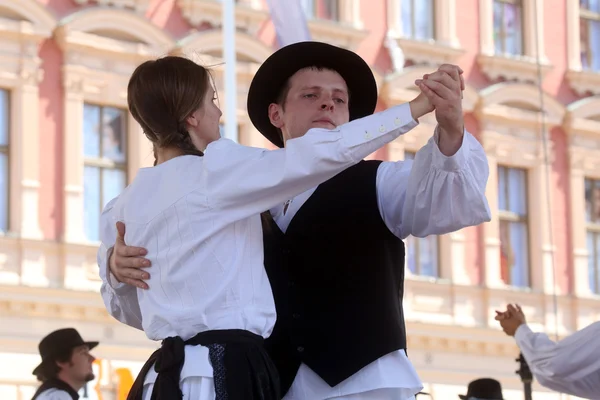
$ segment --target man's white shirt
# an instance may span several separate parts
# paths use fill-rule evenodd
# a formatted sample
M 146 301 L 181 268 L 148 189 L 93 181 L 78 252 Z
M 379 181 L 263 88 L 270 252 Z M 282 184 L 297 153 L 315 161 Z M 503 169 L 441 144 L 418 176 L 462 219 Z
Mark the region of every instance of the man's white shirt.
M 436 144 L 438 139 L 437 134 L 419 151 L 414 161 L 382 162 L 378 168 L 376 186 L 380 214 L 389 230 L 402 240 L 409 235 L 424 237 L 433 234 L 443 234 L 490 220 L 490 215 L 485 194 L 488 172 L 487 158 L 479 142 L 466 131 L 463 142 L 458 152 L 450 158 L 442 154 Z M 402 400 L 409 399 L 423 388 L 421 381 L 404 351 L 397 351 L 380 358 L 346 380 L 332 388 L 307 366 L 302 364 L 285 400 L 323 400 L 328 399 L 361 400 Z M 271 209 L 271 215 L 284 233 L 295 214 L 317 189 L 313 188 L 291 199 L 284 214 L 284 204 Z M 408 214 L 408 209 L 414 213 Z

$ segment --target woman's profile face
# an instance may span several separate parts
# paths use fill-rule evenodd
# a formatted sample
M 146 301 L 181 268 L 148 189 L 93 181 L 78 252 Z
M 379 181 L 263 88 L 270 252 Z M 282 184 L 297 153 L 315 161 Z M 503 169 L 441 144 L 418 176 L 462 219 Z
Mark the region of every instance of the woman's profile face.
M 219 124 L 222 113 L 217 104 L 218 99 L 215 91 L 211 84 L 209 87 L 202 104 L 192 115 L 196 122 L 193 127 L 190 128 L 190 134 L 195 136 L 203 142 L 207 144 L 220 138 Z M 205 149 L 198 149 L 202 151 Z

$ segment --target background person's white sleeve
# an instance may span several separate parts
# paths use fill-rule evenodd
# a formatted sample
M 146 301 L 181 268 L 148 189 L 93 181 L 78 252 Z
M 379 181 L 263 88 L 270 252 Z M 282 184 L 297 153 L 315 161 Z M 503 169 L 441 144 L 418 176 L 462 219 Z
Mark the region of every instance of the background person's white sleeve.
M 557 342 L 552 341 L 545 333 L 535 333 L 525 324 L 520 326 L 515 333 L 515 339 L 532 372 L 541 385 L 553 390 L 585 398 L 600 399 L 600 322 L 597 322 Z

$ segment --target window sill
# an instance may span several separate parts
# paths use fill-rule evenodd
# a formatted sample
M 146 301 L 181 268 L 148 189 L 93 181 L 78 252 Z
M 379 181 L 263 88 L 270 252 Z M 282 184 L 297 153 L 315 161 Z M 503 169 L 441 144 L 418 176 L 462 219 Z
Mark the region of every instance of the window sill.
M 395 40 L 404 53 L 405 59 L 419 65 L 429 65 L 438 66 L 445 63 L 453 63 L 466 52 L 464 49 L 440 43 L 433 40 L 417 40 L 409 38 L 396 37 Z
M 221 2 L 210 0 L 177 0 L 177 4 L 180 8 L 185 19 L 192 25 L 198 25 L 204 22 L 207 22 L 214 26 L 221 26 L 222 22 L 222 6 Z M 236 4 L 235 9 L 235 21 L 236 27 L 241 29 L 252 35 L 256 33 L 265 20 L 269 19 L 267 11 L 254 8 L 247 4 Z
M 516 81 L 534 83 L 538 82 L 538 65 L 535 59 L 531 57 L 525 56 L 495 55 L 478 54 L 477 61 L 484 73 L 492 80 L 496 80 L 503 79 L 511 81 Z M 546 75 L 553 67 L 546 60 L 542 60 L 541 71 L 542 82 Z
M 86 251 L 92 248 L 96 250 L 100 247 L 102 241 L 96 241 L 84 239 L 76 241 L 69 240 L 65 240 L 61 243 L 64 247 L 69 248 L 73 250 L 77 250 Z
M 430 283 L 440 285 L 451 285 L 452 283 L 451 279 L 446 278 L 415 274 L 411 272 L 407 267 L 406 270 L 405 279 L 408 280 L 425 283 Z
M 10 230 L 6 231 L 0 230 L 0 239 L 5 238 L 19 238 L 19 234 L 16 232 Z
M 114 6 L 118 8 L 129 8 L 135 10 L 137 13 L 144 14 L 147 10 L 151 0 L 109 0 L 102 3 L 105 5 L 110 6 Z M 92 0 L 73 0 L 79 5 L 88 5 L 94 3 Z
M 505 290 L 508 291 L 515 293 L 532 294 L 543 294 L 543 292 L 541 291 L 536 290 L 530 287 L 514 286 L 510 284 L 504 284 L 505 286 Z
M 566 74 L 566 76 L 572 89 L 578 94 L 582 96 L 591 95 L 600 95 L 600 71 L 582 70 L 583 71 L 569 70 Z
M 358 48 L 359 44 L 368 36 L 368 32 L 343 22 L 315 19 L 308 19 L 308 25 L 312 38 L 312 40 L 325 42 L 354 51 Z

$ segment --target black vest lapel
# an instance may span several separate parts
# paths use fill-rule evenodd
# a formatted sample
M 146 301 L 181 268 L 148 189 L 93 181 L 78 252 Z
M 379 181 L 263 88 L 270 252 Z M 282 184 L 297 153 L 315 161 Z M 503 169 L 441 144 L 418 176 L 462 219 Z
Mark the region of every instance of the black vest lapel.
M 53 380 L 48 380 L 43 383 L 38 389 L 31 400 L 36 400 L 38 396 L 47 390 L 52 389 L 56 389 L 67 392 L 73 400 L 78 400 L 79 396 L 77 392 L 68 384 L 58 379 L 51 379 Z

